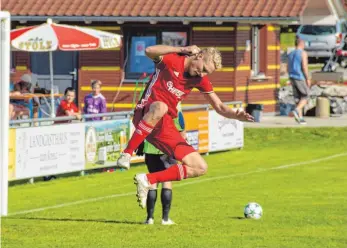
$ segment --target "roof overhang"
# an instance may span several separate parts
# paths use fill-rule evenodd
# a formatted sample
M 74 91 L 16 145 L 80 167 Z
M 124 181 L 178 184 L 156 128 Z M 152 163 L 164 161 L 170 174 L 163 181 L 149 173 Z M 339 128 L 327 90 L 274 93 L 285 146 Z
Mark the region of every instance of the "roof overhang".
M 130 22 L 183 22 L 231 22 L 254 23 L 273 23 L 294 24 L 299 22 L 299 17 L 149 17 L 117 16 L 55 16 L 13 16 L 10 18 L 14 21 L 46 21 L 49 17 L 55 21 L 64 22 L 83 22 L 87 21 L 92 22 L 117 22 L 121 23 Z

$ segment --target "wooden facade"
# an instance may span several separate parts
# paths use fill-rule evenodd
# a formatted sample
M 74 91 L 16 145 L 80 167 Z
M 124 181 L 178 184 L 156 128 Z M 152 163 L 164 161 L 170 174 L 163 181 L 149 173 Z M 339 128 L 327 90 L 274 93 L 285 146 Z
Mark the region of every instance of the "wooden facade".
M 181 27 L 188 31 L 188 44 L 194 44 L 200 47 L 214 46 L 220 49 L 223 59 L 223 68 L 213 73 L 210 78 L 216 92 L 223 101 L 241 101 L 245 103 L 263 103 L 265 112 L 275 112 L 277 104 L 276 97 L 277 88 L 279 87 L 280 63 L 280 29 L 278 25 L 262 25 L 260 29 L 260 70 L 266 74 L 266 79 L 256 80 L 251 78 L 252 62 L 252 25 L 243 23 L 227 23 L 219 26 L 214 23 L 191 23 L 185 26 L 181 23 L 172 24 L 153 24 L 134 23 L 130 25 L 139 26 L 145 28 L 158 26 L 162 28 L 175 26 L 177 28 Z M 120 85 L 123 73 L 124 59 L 124 47 L 119 49 L 78 52 L 78 91 L 79 107 L 81 107 L 84 96 L 90 92 L 90 81 L 97 78 L 103 82 L 102 91 L 107 100 L 107 106 L 110 110 L 113 106 L 116 111 L 131 110 L 136 80 L 124 82 L 116 102 L 112 106 L 112 101 Z M 28 53 L 22 52 L 13 52 L 13 63 L 16 69 L 16 76 L 17 80 L 23 73 L 30 72 L 30 57 Z M 96 24 L 92 23 L 89 27 L 103 30 L 120 34 L 124 34 L 123 29 L 127 26 L 107 23 L 108 27 L 101 23 Z M 193 91 L 183 103 L 183 105 L 193 105 L 205 103 L 203 96 L 198 91 Z M 19 23 L 13 23 L 13 28 L 17 27 Z M 76 25 L 87 25 L 81 22 Z M 35 25 L 30 23 L 26 25 Z

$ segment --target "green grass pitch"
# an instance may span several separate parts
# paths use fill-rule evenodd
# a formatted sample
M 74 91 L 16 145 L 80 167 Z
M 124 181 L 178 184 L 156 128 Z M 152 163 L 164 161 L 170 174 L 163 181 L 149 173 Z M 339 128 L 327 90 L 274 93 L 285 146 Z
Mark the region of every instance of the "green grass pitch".
M 134 195 L 135 189 L 132 178 L 135 173 L 146 171 L 144 166 L 133 167 L 129 172 L 100 173 L 79 177 L 60 178 L 54 181 L 14 186 L 9 188 L 9 216 L 2 219 L 1 230 L 2 247 L 34 248 L 43 247 L 72 248 L 100 247 L 104 248 L 115 247 L 148 247 L 152 248 L 175 247 L 207 247 L 278 248 L 333 247 L 340 248 L 347 247 L 347 128 L 299 128 L 295 129 L 245 129 L 245 146 L 243 150 L 216 153 L 205 157 L 209 165 L 208 175 L 200 178 L 174 183 L 173 202 L 171 217 L 178 225 L 172 226 L 160 226 L 160 199 L 158 199 L 154 226 L 141 225 L 145 218 L 145 211 L 139 208 Z M 243 207 L 250 201 L 258 202 L 263 208 L 264 214 L 261 220 L 243 219 Z

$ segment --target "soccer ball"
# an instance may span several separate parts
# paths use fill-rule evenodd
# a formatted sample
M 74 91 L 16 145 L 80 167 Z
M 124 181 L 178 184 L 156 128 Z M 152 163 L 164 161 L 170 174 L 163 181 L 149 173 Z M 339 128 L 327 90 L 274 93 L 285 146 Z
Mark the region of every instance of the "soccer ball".
M 251 202 L 246 205 L 244 209 L 244 216 L 247 218 L 256 219 L 260 219 L 262 217 L 263 213 L 262 207 L 257 203 L 253 202 Z

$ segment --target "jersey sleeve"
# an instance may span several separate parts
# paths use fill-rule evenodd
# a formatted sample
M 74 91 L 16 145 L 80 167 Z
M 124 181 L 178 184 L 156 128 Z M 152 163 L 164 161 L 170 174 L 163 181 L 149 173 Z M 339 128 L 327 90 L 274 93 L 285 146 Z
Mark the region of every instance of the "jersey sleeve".
M 146 140 L 145 140 L 144 144 L 143 153 L 148 154 L 153 154 L 158 155 L 163 154 L 162 152 L 153 145 Z
M 172 68 L 176 67 L 176 66 L 179 62 L 179 60 L 180 56 L 175 53 L 170 53 L 172 54 L 167 54 L 162 56 L 160 61 L 157 62 L 159 68 L 164 67 Z
M 205 76 L 206 77 L 203 77 L 201 81 L 196 87 L 200 92 L 205 94 L 209 94 L 214 92 L 212 84 L 209 79 L 209 78 Z

